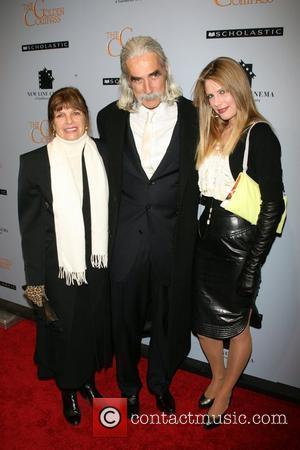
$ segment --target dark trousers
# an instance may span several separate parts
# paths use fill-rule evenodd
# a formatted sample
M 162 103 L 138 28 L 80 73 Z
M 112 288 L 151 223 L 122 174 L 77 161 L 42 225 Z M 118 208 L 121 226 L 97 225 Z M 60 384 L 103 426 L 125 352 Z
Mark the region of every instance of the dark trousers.
M 146 320 L 151 319 L 150 343 L 148 362 L 147 381 L 150 391 L 156 394 L 163 394 L 168 387 L 170 382 L 167 375 L 166 357 L 167 351 L 166 335 L 167 331 L 168 287 L 159 282 L 152 270 L 148 250 L 141 250 L 132 269 L 125 279 L 120 282 L 112 281 L 112 300 L 113 332 L 117 371 L 117 379 L 121 392 L 128 396 L 138 393 L 142 386 L 137 367 L 140 357 L 141 342 L 143 330 Z

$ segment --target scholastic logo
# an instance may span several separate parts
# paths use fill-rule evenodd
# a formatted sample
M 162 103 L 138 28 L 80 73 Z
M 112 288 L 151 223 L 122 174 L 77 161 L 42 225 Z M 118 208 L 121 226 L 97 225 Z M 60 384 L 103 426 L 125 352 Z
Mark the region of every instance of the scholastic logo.
M 121 49 L 124 44 L 128 39 L 129 38 L 128 33 L 130 33 L 134 30 L 130 27 L 128 26 L 119 31 L 112 31 L 106 32 L 106 34 L 108 41 L 106 49 L 107 53 L 112 57 L 119 57 Z
M 48 8 L 45 0 L 35 0 L 37 1 L 26 3 L 24 5 L 24 14 L 23 18 L 25 26 L 29 27 L 33 26 L 46 25 L 51 25 L 59 23 L 64 15 L 64 7 Z
M 283 36 L 284 31 L 284 27 L 268 27 L 266 28 L 254 28 L 238 29 L 216 30 L 210 30 L 206 31 L 206 39 L 215 39 L 236 38 L 241 38 L 264 37 L 276 37 Z
M 9 289 L 16 290 L 16 285 L 11 284 L 3 281 L 0 281 L 0 286 L 4 287 Z
M 69 48 L 69 41 L 56 41 L 58 42 L 40 43 L 32 44 L 28 44 L 22 45 L 22 52 L 35 51 L 45 50 L 49 50 L 62 49 Z
M 102 81 L 103 86 L 114 85 L 118 85 L 119 83 L 119 77 L 115 78 L 103 78 Z

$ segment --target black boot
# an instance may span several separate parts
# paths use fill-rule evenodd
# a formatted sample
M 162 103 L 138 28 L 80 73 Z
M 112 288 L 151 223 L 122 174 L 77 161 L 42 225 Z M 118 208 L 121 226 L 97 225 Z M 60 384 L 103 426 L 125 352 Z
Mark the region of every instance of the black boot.
M 96 398 L 100 398 L 104 397 L 100 394 L 95 385 L 95 381 L 93 376 L 91 379 L 87 381 L 84 385 L 82 385 L 79 389 L 80 394 L 92 404 L 93 404 L 93 399 Z
M 78 406 L 77 399 L 77 395 L 76 391 L 68 389 L 64 389 L 61 391 L 62 395 L 63 409 L 64 416 L 69 423 L 73 425 L 78 425 L 80 422 L 81 418 L 81 414 Z

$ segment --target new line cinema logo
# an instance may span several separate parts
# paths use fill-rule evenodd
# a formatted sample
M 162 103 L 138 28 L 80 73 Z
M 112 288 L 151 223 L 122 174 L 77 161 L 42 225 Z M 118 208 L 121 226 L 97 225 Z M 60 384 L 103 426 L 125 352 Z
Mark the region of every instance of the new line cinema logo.
M 275 95 L 273 90 L 252 88 L 252 82 L 255 77 L 256 79 L 256 75 L 253 71 L 253 64 L 248 62 L 244 62 L 242 59 L 239 64 L 242 66 L 246 73 L 251 87 L 255 102 L 259 102 L 262 100 L 268 100 L 272 99 L 276 96 Z
M 35 91 L 28 91 L 27 94 L 30 97 L 37 99 L 47 99 L 51 96 L 53 87 L 53 82 L 55 79 L 53 75 L 52 74 L 52 70 L 45 67 L 43 69 L 38 72 L 39 88 L 41 90 Z

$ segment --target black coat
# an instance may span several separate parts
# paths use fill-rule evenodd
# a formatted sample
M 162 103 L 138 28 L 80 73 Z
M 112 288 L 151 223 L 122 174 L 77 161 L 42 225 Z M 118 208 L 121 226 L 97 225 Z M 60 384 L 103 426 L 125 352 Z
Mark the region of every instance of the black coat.
M 168 368 L 171 375 L 178 365 L 188 353 L 190 348 L 191 326 L 191 290 L 193 255 L 197 228 L 197 215 L 198 199 L 197 172 L 195 168 L 195 154 L 198 137 L 198 122 L 197 113 L 190 100 L 181 97 L 178 102 L 179 150 L 179 183 L 177 195 L 177 217 L 174 236 L 174 261 L 172 265 L 170 288 L 170 305 L 168 313 L 168 334 L 167 338 L 168 352 Z M 115 242 L 122 185 L 122 172 L 123 156 L 129 113 L 118 108 L 115 101 L 99 112 L 97 122 L 100 138 L 105 146 L 105 159 L 107 160 L 108 176 L 110 188 L 110 219 L 111 253 Z
M 248 167 L 247 173 L 259 184 L 262 198 L 265 201 L 281 201 L 283 188 L 282 178 L 281 155 L 281 146 L 277 138 L 269 124 L 261 122 L 254 126 L 250 133 Z M 229 158 L 230 169 L 235 180 L 242 168 L 245 146 L 245 142 L 247 133 L 245 132 L 241 137 Z
M 49 160 L 46 146 L 20 156 L 20 162 L 18 197 L 19 218 L 26 280 L 27 285 L 44 285 L 51 304 L 58 316 L 62 331 L 58 333 L 51 327 L 46 327 L 42 320 L 37 320 L 37 336 L 35 360 L 38 364 L 38 373 L 41 378 L 54 377 L 61 388 L 77 388 L 87 380 L 96 369 L 109 365 L 111 356 L 110 321 L 110 309 L 108 291 L 108 279 L 107 270 L 97 270 L 87 264 L 87 285 L 77 286 L 67 286 L 64 279 L 58 279 L 58 262 L 53 211 Z M 86 229 L 89 218 L 89 210 L 83 209 Z M 84 188 L 86 192 L 84 204 L 89 205 L 88 192 Z M 86 231 L 86 242 L 90 242 L 90 230 Z

